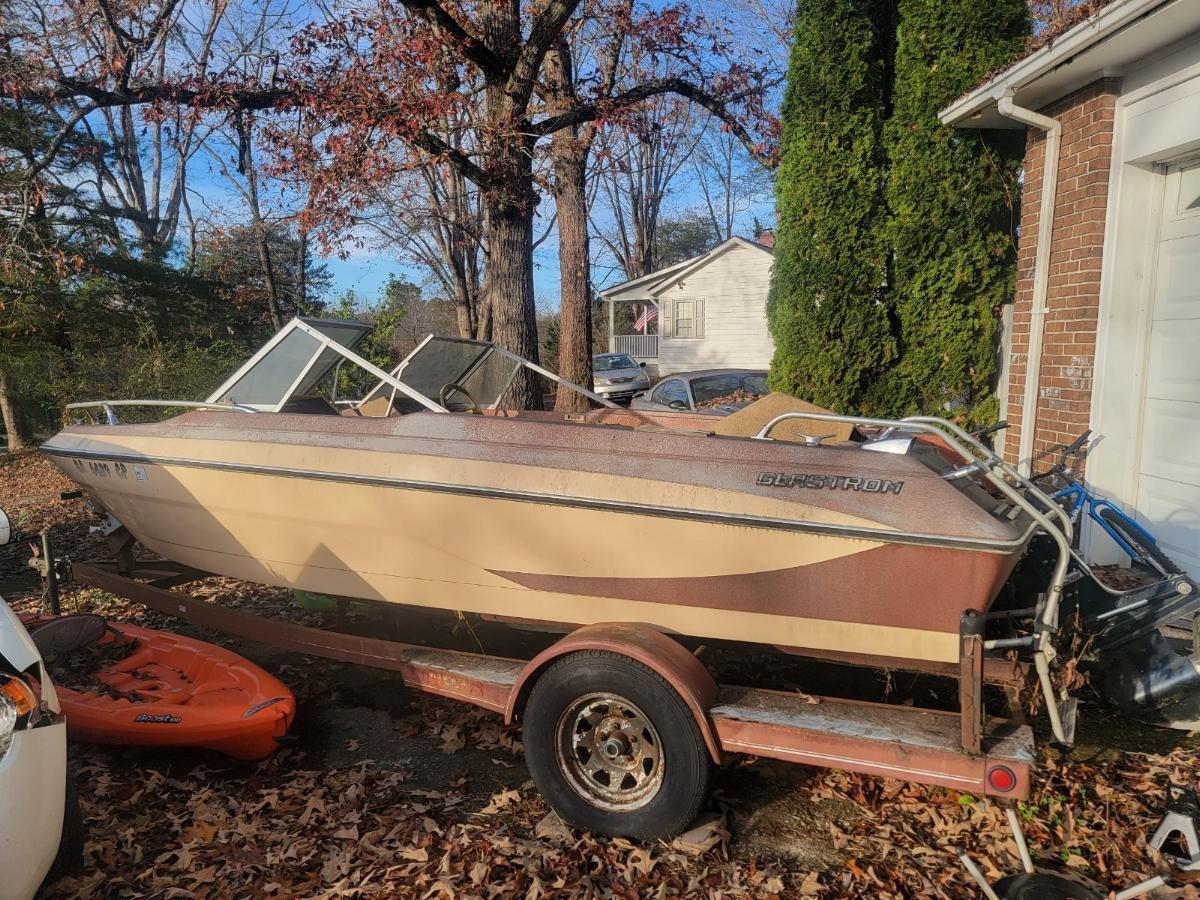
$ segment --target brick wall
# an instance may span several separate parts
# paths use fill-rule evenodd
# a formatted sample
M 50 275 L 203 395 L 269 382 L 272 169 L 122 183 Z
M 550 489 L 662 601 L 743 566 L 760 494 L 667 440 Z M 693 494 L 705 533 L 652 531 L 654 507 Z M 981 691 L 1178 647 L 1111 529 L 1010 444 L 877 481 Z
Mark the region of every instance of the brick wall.
M 1040 111 L 1058 119 L 1063 125 L 1057 187 L 1034 441 L 1035 455 L 1053 445 L 1071 440 L 1089 425 L 1105 220 L 1111 156 L 1115 102 L 1119 91 L 1119 79 L 1100 79 Z M 1040 130 L 1029 128 L 1022 195 L 1017 284 L 1010 349 L 1008 409 L 1009 433 L 1005 444 L 1008 460 L 1016 462 L 1020 443 L 1032 304 L 1034 266 L 1043 173 L 1045 136 Z

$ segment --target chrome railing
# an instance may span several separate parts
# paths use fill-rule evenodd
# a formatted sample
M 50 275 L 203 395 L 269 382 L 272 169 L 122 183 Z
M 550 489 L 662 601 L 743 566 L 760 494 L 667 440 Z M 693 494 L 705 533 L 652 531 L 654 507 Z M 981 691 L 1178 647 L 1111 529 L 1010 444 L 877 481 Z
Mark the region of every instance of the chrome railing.
M 185 401 L 173 400 L 155 400 L 120 400 L 80 402 L 67 404 L 65 408 L 68 412 L 78 410 L 100 410 L 104 413 L 106 424 L 113 425 L 120 424 L 114 408 L 120 407 L 146 407 L 202 409 L 234 411 L 254 414 L 257 410 L 251 407 L 235 403 Z

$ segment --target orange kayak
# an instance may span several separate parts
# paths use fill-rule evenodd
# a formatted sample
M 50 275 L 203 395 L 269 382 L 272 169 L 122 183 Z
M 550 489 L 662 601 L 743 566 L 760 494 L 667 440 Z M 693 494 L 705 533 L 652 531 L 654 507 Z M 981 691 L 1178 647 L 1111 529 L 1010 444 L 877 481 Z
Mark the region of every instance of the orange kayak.
M 212 644 L 165 631 L 112 622 L 91 616 L 29 616 L 23 621 L 47 663 L 67 721 L 68 737 L 79 741 L 118 745 L 210 748 L 242 761 L 265 758 L 278 746 L 295 717 L 295 697 L 281 681 L 239 655 Z

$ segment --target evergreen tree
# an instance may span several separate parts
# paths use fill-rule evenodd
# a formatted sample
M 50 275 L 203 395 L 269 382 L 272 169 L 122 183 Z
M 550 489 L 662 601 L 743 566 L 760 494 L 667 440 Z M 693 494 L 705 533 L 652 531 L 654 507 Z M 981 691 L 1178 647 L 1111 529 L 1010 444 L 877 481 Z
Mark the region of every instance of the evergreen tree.
M 846 413 L 865 411 L 864 400 L 895 354 L 886 294 L 887 274 L 884 125 L 888 112 L 896 0 L 799 0 L 784 103 L 780 168 L 777 173 L 777 217 L 775 267 L 767 313 L 777 349 L 769 377 L 772 387 Z
M 938 121 L 937 112 L 1023 50 L 1029 25 L 1024 0 L 900 0 L 893 112 L 885 130 L 890 169 L 887 192 L 891 218 L 888 236 L 894 256 L 892 300 L 899 326 L 900 359 L 878 396 L 877 404 L 895 414 L 916 412 L 961 416 L 974 423 L 993 422 L 999 410 L 990 388 L 995 366 L 995 330 L 1000 306 L 1011 298 L 1014 285 L 1018 191 L 1017 178 L 1023 151 L 1023 133 L 948 128 Z

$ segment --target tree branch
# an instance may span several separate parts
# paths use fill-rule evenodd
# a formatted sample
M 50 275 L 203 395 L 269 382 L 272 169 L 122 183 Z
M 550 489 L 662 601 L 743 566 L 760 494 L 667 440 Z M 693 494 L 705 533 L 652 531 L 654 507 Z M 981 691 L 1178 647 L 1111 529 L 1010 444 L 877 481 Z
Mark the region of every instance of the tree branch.
M 512 84 L 514 92 L 524 99 L 530 95 L 547 53 L 556 42 L 563 39 L 562 33 L 567 21 L 578 7 L 580 0 L 551 0 L 532 24 L 528 39 L 524 42 L 512 72 Z
M 48 99 L 60 100 L 81 97 L 91 100 L 94 109 L 125 108 L 137 105 L 163 102 L 209 109 L 255 111 L 303 104 L 300 92 L 285 87 L 237 89 L 225 84 L 212 84 L 199 88 L 170 84 L 143 85 L 124 91 L 109 90 L 79 79 L 64 77 L 59 80 L 58 87 L 49 92 Z M 433 156 L 445 159 L 468 179 L 483 189 L 502 189 L 503 184 L 477 164 L 462 150 L 452 146 L 431 131 L 420 130 L 407 139 L 418 149 Z
M 486 75 L 492 78 L 501 79 L 508 77 L 512 69 L 512 64 L 502 56 L 495 53 L 478 37 L 471 33 L 436 0 L 400 0 L 404 7 L 423 18 L 442 31 L 459 45 L 464 57 L 475 65 Z
M 729 108 L 731 104 L 757 93 L 761 88 L 753 88 L 722 98 L 702 87 L 679 77 L 673 76 L 647 81 L 619 93 L 607 100 L 583 104 L 557 115 L 549 116 L 532 125 L 532 133 L 539 138 L 576 124 L 592 121 L 614 111 L 620 111 L 652 97 L 674 94 L 694 102 L 722 121 L 754 158 L 769 168 L 774 168 L 776 164 L 754 140 L 740 120 Z

